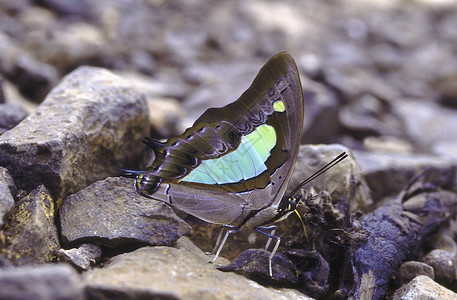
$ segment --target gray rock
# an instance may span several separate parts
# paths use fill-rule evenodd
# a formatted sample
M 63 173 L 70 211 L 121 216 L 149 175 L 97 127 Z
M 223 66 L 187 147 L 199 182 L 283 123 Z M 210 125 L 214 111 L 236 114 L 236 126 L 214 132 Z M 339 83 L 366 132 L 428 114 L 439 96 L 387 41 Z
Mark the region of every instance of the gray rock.
M 393 112 L 400 118 L 405 127 L 405 132 L 408 137 L 416 146 L 420 150 L 424 152 L 431 153 L 445 157 L 449 157 L 455 159 L 457 158 L 455 151 L 447 151 L 453 148 L 448 145 L 457 146 L 457 121 L 455 109 L 445 108 L 434 103 L 417 100 L 409 100 L 404 99 L 392 103 Z
M 435 280 L 440 283 L 446 286 L 454 286 L 457 281 L 457 265 L 455 255 L 456 254 L 442 249 L 435 249 L 428 253 L 422 260 L 427 264 L 434 268 L 435 276 Z
M 161 246 L 157 247 L 143 247 L 133 252 L 113 257 L 102 269 L 92 269 L 84 274 L 84 282 L 88 297 L 111 297 L 126 296 L 126 289 L 130 295 L 135 295 L 141 294 L 144 298 L 161 297 L 168 299 L 275 299 L 279 298 L 290 299 L 311 299 L 295 290 L 270 288 L 261 286 L 255 282 L 242 276 L 229 272 L 223 272 L 216 269 L 217 265 L 209 263 L 210 258 L 189 241 L 186 237 L 182 237 L 177 243 L 175 248 Z M 227 263 L 223 259 L 217 261 Z M 126 299 L 134 299 L 130 296 Z
M 37 264 L 54 260 L 57 252 L 60 248 L 57 230 L 54 222 L 55 208 L 53 199 L 47 190 L 44 186 L 40 186 L 15 204 L 7 221 L 4 228 L 4 233 L 6 240 L 6 244 L 0 252 L 0 265 L 17 265 Z
M 435 277 L 433 268 L 429 265 L 425 263 L 421 262 L 413 261 L 407 261 L 400 265 L 395 274 L 395 284 L 399 287 L 409 282 L 418 276 L 423 275 L 430 277 L 433 280 Z
M 40 61 L 16 44 L 13 40 L 0 31 L 0 43 L 2 46 L 0 49 L 0 70 L 5 76 L 7 78 L 16 84 L 24 95 L 38 102 L 41 101 L 58 80 L 58 72 L 53 66 L 46 64 Z
M 38 266 L 30 266 L 15 268 L 4 268 L 0 269 L 0 299 L 43 299 L 56 300 L 85 299 L 83 287 L 79 276 L 76 271 L 66 264 L 46 264 Z
M 433 281 L 430 277 L 422 275 L 417 277 L 407 284 L 398 289 L 392 296 L 392 300 L 403 300 L 424 299 L 451 300 L 457 298 L 457 294 Z
M 81 22 L 60 22 L 57 20 L 52 20 L 50 26 L 50 30 L 45 30 L 42 28 L 27 36 L 28 49 L 34 49 L 34 55 L 38 57 L 41 61 L 45 62 L 62 70 L 71 69 L 76 66 L 86 64 L 95 61 L 100 60 L 103 53 L 103 44 L 105 46 L 107 37 L 103 33 L 101 29 L 89 23 Z M 52 19 L 48 15 L 47 20 Z M 40 10 L 34 13 L 39 14 Z M 52 51 L 52 55 L 48 54 Z
M 15 103 L 5 103 L 0 105 L 0 135 L 10 129 L 14 127 L 21 121 L 26 118 L 28 114 L 19 104 Z
M 402 189 L 409 181 L 413 177 L 426 168 L 430 168 L 438 170 L 446 170 L 457 164 L 452 159 L 423 154 L 395 153 L 376 153 L 352 150 L 355 160 L 359 163 L 363 175 L 369 187 L 374 201 L 377 201 L 384 197 L 392 196 L 399 193 Z
M 341 109 L 339 114 L 342 125 L 353 133 L 353 135 L 363 136 L 370 135 L 381 136 L 379 135 L 396 136 L 400 131 L 401 125 L 388 111 L 388 106 L 379 99 L 371 95 L 364 95 L 359 97 Z
M 13 181 L 7 170 L 4 168 L 0 167 L 0 228 L 2 228 L 4 224 L 4 221 L 14 204 L 14 196 L 16 193 L 16 189 Z
M 75 194 L 71 195 L 64 199 L 60 212 L 62 238 L 65 243 L 74 242 L 88 242 L 106 245 L 111 245 L 140 242 L 155 245 L 169 245 L 177 240 L 180 236 L 189 232 L 190 226 L 179 218 L 167 204 L 142 196 L 136 192 L 133 186 L 133 179 L 125 178 L 109 178 L 95 183 Z
M 341 153 L 346 152 L 350 156 L 302 188 L 306 190 L 312 186 L 318 192 L 324 190 L 329 192 L 334 202 L 342 201 L 349 204 L 351 212 L 356 209 L 365 207 L 371 203 L 368 187 L 362 175 L 358 162 L 351 153 L 349 149 L 341 145 L 335 144 L 331 145 L 302 145 L 295 165 L 292 177 L 287 189 L 286 193 L 288 193 L 304 180 L 310 176 Z
M 75 248 L 67 250 L 63 249 L 59 249 L 57 256 L 60 262 L 66 262 L 70 263 L 76 267 L 81 270 L 86 270 L 93 266 L 101 256 L 103 250 L 99 246 L 92 244 L 82 244 L 79 248 Z
M 141 140 L 148 132 L 148 124 L 147 107 L 143 97 L 134 90 L 131 85 L 106 70 L 92 67 L 81 67 L 67 76 L 62 81 L 47 97 L 37 110 L 13 129 L 0 136 L 0 165 L 8 168 L 18 187 L 29 191 L 42 183 L 46 185 L 55 198 L 62 198 L 83 188 L 91 183 L 117 173 L 120 166 L 125 167 L 133 166 L 142 154 Z

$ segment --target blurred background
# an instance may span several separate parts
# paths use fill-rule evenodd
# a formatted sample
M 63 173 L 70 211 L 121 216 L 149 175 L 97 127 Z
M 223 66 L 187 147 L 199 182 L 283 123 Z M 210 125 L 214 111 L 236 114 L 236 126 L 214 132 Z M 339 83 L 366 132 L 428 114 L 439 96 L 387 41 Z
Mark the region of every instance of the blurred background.
M 295 59 L 301 73 L 306 105 L 304 143 L 341 143 L 355 149 L 404 153 L 425 153 L 457 159 L 457 1 L 445 0 L 328 0 L 274 1 L 268 0 L 231 1 L 164 0 L 0 0 L 0 72 L 2 79 L 0 102 L 17 103 L 7 109 L 17 109 L 16 116 L 31 113 L 63 76 L 83 64 L 108 68 L 135 85 L 146 94 L 151 111 L 152 137 L 163 138 L 179 134 L 209 107 L 218 107 L 236 100 L 249 85 L 263 64 L 276 53 L 287 49 Z

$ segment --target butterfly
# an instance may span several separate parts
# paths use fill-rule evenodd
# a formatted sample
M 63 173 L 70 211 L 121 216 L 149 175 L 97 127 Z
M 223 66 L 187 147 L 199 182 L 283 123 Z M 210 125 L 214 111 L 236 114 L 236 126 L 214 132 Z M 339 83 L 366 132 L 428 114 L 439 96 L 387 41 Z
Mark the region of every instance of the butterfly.
M 236 232 L 242 227 L 250 227 L 276 241 L 269 259 L 269 273 L 272 277 L 271 261 L 280 243 L 280 238 L 274 235 L 274 223 L 283 219 L 295 210 L 298 199 L 291 195 L 284 196 L 298 154 L 304 118 L 304 99 L 298 70 L 294 60 L 288 52 L 281 52 L 270 59 L 261 69 L 250 86 L 238 100 L 221 108 L 209 108 L 180 136 L 170 138 L 164 143 L 146 137 L 144 142 L 155 151 L 155 159 L 151 166 L 143 171 L 124 170 L 136 177 L 135 186 L 139 193 L 150 198 L 161 201 L 207 222 L 224 225 L 227 229 L 223 241 L 220 234 L 216 245 L 217 252 L 213 261 L 217 258 L 229 234 Z

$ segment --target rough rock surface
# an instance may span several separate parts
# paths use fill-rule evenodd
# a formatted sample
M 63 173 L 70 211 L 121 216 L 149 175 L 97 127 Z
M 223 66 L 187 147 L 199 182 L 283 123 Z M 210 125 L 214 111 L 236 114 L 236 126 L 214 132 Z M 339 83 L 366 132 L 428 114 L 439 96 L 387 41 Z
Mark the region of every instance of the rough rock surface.
M 127 296 L 126 291 L 131 295 L 140 295 L 145 298 L 150 297 L 159 297 L 175 299 L 270 299 L 283 297 L 293 299 L 311 299 L 295 290 L 269 288 L 261 286 L 255 282 L 237 274 L 223 272 L 216 269 L 218 263 L 226 260 L 218 260 L 216 264 L 209 263 L 210 257 L 206 256 L 201 250 L 193 245 L 186 237 L 179 239 L 176 246 L 172 248 L 163 246 L 155 247 L 144 247 L 130 253 L 122 254 L 111 259 L 103 268 L 91 270 L 84 274 L 84 284 L 89 297 L 120 297 Z
M 65 243 L 86 242 L 113 246 L 118 244 L 135 243 L 146 243 L 152 245 L 170 245 L 181 236 L 189 232 L 190 227 L 177 216 L 169 206 L 162 202 L 150 199 L 137 193 L 133 187 L 132 179 L 126 178 L 108 178 L 93 184 L 79 192 L 65 198 L 59 212 L 60 216 L 62 238 Z
M 138 146 L 141 140 L 148 133 L 148 120 L 146 104 L 143 97 L 132 89 L 131 85 L 106 70 L 90 67 L 81 67 L 66 77 L 47 97 L 37 110 L 13 129 L 0 136 L 0 165 L 7 167 L 19 187 L 29 191 L 40 184 L 45 184 L 55 198 L 62 198 L 83 188 L 95 181 L 118 173 L 118 167 L 132 165 L 141 156 L 142 148 Z
M 16 265 L 24 265 L 48 262 L 54 260 L 58 250 L 60 247 L 57 229 L 54 223 L 55 209 L 54 201 L 48 191 L 44 186 L 40 186 L 15 204 L 7 221 L 4 229 L 5 241 L 5 245 L 0 245 L 0 266 Z

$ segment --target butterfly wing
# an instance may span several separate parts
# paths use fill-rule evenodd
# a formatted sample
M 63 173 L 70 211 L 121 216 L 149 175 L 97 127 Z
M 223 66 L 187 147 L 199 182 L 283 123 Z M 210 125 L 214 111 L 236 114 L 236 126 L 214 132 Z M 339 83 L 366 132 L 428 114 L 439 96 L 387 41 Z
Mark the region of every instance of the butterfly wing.
M 304 106 L 300 80 L 297 68 L 293 59 L 288 53 L 283 52 L 270 59 L 260 71 L 247 91 L 236 101 L 221 108 L 209 108 L 195 123 L 180 136 L 170 139 L 163 145 L 155 146 L 156 158 L 152 166 L 138 176 L 136 186 L 139 192 L 155 199 L 167 202 L 176 207 L 195 216 L 212 223 L 242 225 L 252 218 L 258 218 L 255 223 L 261 224 L 269 218 L 268 214 L 259 214 L 262 210 L 277 206 L 284 193 L 290 178 L 299 147 L 303 123 Z

